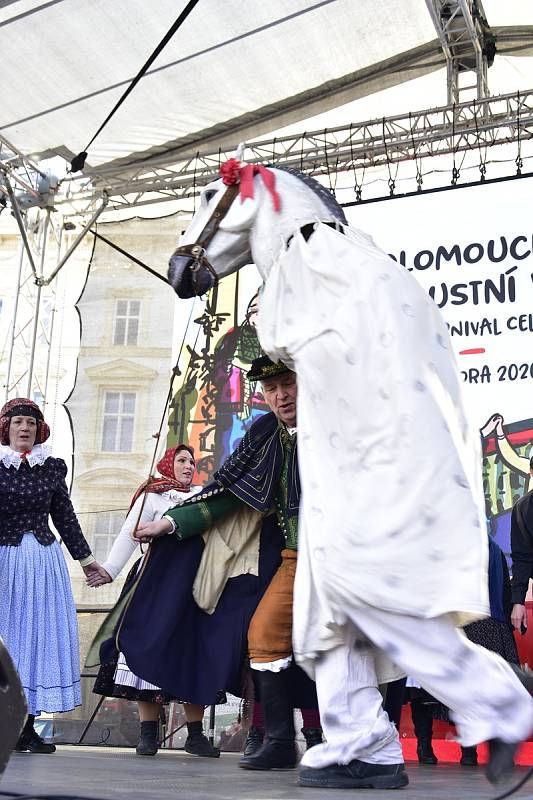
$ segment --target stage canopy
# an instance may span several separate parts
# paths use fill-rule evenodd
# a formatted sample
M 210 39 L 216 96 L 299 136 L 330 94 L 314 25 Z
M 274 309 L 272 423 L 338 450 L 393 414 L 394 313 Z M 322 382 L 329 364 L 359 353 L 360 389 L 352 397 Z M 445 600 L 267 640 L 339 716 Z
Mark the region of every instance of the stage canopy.
M 268 0 L 200 0 L 128 99 L 90 148 L 87 170 L 135 166 L 166 153 L 169 163 L 201 148 L 215 148 L 258 137 L 378 91 L 444 68 L 445 59 L 425 0 Z M 2 116 L 0 133 L 22 152 L 40 159 L 57 154 L 69 159 L 83 149 L 124 90 L 187 4 L 182 0 L 93 0 L 85 2 L 78 0 L 8 0 L 0 4 L 0 25 L 2 40 Z M 497 41 L 499 57 L 533 55 L 533 40 L 529 0 L 484 0 L 484 10 Z M 441 98 L 428 98 L 428 107 L 443 102 Z

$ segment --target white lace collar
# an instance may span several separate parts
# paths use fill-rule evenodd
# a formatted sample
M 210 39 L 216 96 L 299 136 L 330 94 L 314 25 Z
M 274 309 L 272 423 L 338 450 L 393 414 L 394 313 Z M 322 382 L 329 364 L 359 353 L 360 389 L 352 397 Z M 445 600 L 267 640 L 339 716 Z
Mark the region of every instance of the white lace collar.
M 0 460 L 6 468 L 13 467 L 18 470 L 23 460 L 21 452 L 13 450 L 9 445 L 0 445 Z M 26 456 L 26 460 L 30 467 L 37 465 L 42 465 L 51 454 L 49 449 L 46 445 L 40 444 L 36 444 L 32 449 L 30 453 Z
M 191 485 L 188 490 L 176 489 L 171 489 L 165 492 L 161 493 L 161 497 L 172 500 L 179 500 L 183 501 L 187 499 L 197 493 L 201 491 L 203 487 L 199 486 Z

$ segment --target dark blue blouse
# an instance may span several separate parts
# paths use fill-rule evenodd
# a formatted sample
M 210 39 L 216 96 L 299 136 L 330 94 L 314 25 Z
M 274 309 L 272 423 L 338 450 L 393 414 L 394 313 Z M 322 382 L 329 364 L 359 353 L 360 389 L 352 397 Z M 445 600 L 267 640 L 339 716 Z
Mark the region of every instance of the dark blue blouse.
M 18 470 L 12 466 L 8 468 L 0 462 L 0 545 L 19 546 L 24 533 L 31 531 L 42 545 L 51 545 L 56 539 L 48 524 L 49 516 L 53 522 L 72 557 L 77 560 L 91 555 L 91 550 L 82 532 L 71 502 L 65 480 L 68 468 L 62 459 L 50 457 L 41 465 L 29 466 L 26 462 L 22 462 Z

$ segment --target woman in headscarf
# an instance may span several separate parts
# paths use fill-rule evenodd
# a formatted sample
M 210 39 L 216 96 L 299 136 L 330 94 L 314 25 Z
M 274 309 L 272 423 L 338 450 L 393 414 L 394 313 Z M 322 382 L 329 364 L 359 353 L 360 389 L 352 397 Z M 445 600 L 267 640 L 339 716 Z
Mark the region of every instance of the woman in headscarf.
M 184 443 L 167 450 L 157 466 L 160 477 L 148 479 L 135 492 L 125 521 L 103 566 L 106 575 L 88 578 L 87 583 L 93 587 L 115 580 L 139 545 L 132 537 L 139 524 L 160 519 L 166 511 L 201 490 L 201 486 L 191 486 L 195 467 L 194 450 Z M 93 690 L 99 694 L 137 701 L 141 726 L 140 739 L 135 752 L 140 755 L 156 755 L 158 748 L 158 721 L 162 704 L 175 700 L 180 700 L 131 672 L 121 652 L 116 662 L 111 662 L 102 666 Z M 220 751 L 212 746 L 202 731 L 203 705 L 184 703 L 188 734 L 184 749 L 191 754 L 207 757 L 219 757 Z M 139 560 L 133 567 L 125 584 L 125 590 L 129 587 L 131 578 L 136 575 L 140 565 Z
M 98 575 L 100 569 L 82 532 L 70 500 L 66 482 L 67 467 L 64 460 L 52 457 L 45 443 L 51 433 L 38 406 L 27 398 L 16 398 L 6 403 L 0 411 L 0 633 L 18 672 L 27 698 L 28 716 L 25 726 L 16 746 L 16 750 L 37 753 L 53 753 L 56 746 L 44 742 L 34 729 L 35 717 L 42 712 L 66 712 L 81 704 L 78 631 L 75 605 L 68 571 L 61 546 L 47 523 L 50 517 L 72 558 L 79 561 L 87 577 Z

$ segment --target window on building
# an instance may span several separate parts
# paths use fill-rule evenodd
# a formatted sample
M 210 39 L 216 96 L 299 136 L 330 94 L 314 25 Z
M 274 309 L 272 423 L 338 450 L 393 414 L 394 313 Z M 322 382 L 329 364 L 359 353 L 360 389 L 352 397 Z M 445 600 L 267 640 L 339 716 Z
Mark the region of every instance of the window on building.
M 106 452 L 131 452 L 133 444 L 133 434 L 136 400 L 136 393 L 106 391 L 104 399 L 103 431 L 102 436 L 102 450 Z
M 95 515 L 95 520 L 93 534 L 93 542 L 92 551 L 95 558 L 100 564 L 106 560 L 115 539 L 120 530 L 125 514 L 121 511 L 103 511 Z
M 115 311 L 113 345 L 137 345 L 138 341 L 141 302 L 138 300 L 120 299 L 116 301 Z
M 42 409 L 44 401 L 44 397 L 41 391 L 36 389 L 34 389 L 32 393 L 33 399 L 34 402 Z

